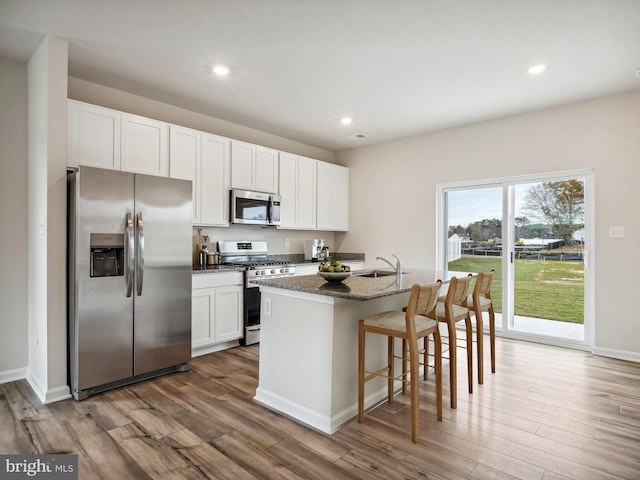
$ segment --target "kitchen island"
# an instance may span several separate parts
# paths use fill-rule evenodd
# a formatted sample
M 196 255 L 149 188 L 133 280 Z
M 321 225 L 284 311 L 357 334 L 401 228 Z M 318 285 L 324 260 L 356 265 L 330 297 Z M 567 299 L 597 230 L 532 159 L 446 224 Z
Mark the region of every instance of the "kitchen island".
M 256 281 L 261 291 L 261 336 L 259 370 L 259 385 L 254 399 L 258 402 L 325 433 L 333 434 L 342 425 L 357 415 L 357 385 L 358 319 L 387 310 L 401 310 L 407 303 L 412 285 L 433 283 L 440 277 L 445 283 L 449 278 L 442 278 L 443 273 L 410 269 L 398 280 L 395 274 L 374 278 L 362 275 L 372 271 L 356 272 L 341 283 L 329 283 L 317 275 L 312 275 Z M 386 364 L 387 344 L 385 336 L 371 334 L 367 339 L 366 370 L 377 370 Z M 365 408 L 371 407 L 386 398 L 386 380 L 382 377 L 367 383 L 365 394 Z

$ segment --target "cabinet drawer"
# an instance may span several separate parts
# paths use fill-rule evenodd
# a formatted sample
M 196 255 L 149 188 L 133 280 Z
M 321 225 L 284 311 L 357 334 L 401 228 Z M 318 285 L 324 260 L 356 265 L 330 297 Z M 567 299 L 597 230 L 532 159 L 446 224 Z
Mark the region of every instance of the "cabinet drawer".
M 231 285 L 243 285 L 243 272 L 220 272 L 218 273 L 200 273 L 192 275 L 192 289 L 217 287 Z

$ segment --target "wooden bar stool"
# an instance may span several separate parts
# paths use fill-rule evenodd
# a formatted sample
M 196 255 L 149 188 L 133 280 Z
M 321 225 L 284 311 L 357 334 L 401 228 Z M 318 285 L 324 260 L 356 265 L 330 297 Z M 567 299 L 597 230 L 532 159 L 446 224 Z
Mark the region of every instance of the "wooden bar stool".
M 406 312 L 390 311 L 384 312 L 359 320 L 358 361 L 358 420 L 361 424 L 364 419 L 364 383 L 380 375 L 388 378 L 388 403 L 393 403 L 394 385 L 395 380 L 410 384 L 411 392 L 411 436 L 414 443 L 419 442 L 419 360 L 418 339 L 427 337 L 433 333 L 435 350 L 436 400 L 437 420 L 442 422 L 442 374 L 441 341 L 437 322 L 426 316 L 434 310 L 438 297 L 438 293 L 442 282 L 439 280 L 433 284 L 423 286 L 413 284 Z M 365 336 L 367 332 L 388 336 L 387 366 L 373 372 L 365 371 Z M 403 358 L 394 356 L 394 338 L 401 338 L 408 346 L 410 366 L 407 379 L 407 371 L 395 378 L 394 374 L 394 358 Z M 426 354 L 423 363 L 427 369 Z
M 457 408 L 457 347 L 456 322 L 465 320 L 466 334 L 467 366 L 468 376 L 468 392 L 473 394 L 472 337 L 472 328 L 469 310 L 466 305 L 468 300 L 468 293 L 473 275 L 469 273 L 468 277 L 452 277 L 450 281 L 447 295 L 440 297 L 435 309 L 429 317 L 447 324 L 448 334 L 449 365 L 450 375 L 450 396 L 451 408 Z
M 491 355 L 491 371 L 495 374 L 495 314 L 491 297 L 491 287 L 496 272 L 493 268 L 489 273 L 479 272 L 476 281 L 472 295 L 468 295 L 466 304 L 470 312 L 474 314 L 476 319 L 477 354 L 478 360 L 478 383 L 482 385 L 484 381 L 483 368 L 483 312 L 487 311 L 489 315 L 490 345 Z

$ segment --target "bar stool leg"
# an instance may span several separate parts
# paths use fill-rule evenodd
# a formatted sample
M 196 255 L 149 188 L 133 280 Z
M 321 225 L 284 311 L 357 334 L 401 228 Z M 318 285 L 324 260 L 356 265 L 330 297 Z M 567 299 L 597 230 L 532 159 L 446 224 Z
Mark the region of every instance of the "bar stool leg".
M 470 316 L 465 319 L 466 333 L 467 357 L 468 386 L 469 393 L 473 393 L 473 355 L 472 351 L 473 345 L 472 330 L 472 326 Z
M 447 322 L 449 347 L 450 393 L 450 402 L 452 410 L 457 408 L 457 361 L 456 348 L 457 342 L 455 325 L 450 322 Z
M 496 356 L 495 337 L 495 316 L 493 306 L 491 306 L 489 310 L 490 335 L 491 364 L 491 370 L 494 374 L 496 370 L 496 362 L 495 358 Z
M 358 422 L 363 424 L 364 414 L 364 378 L 365 356 L 365 333 L 363 329 L 363 320 L 360 320 L 358 340 Z
M 484 384 L 483 351 L 483 321 L 482 310 L 476 308 L 475 312 L 476 328 L 477 345 L 478 353 L 477 351 L 478 367 L 478 384 Z
M 389 404 L 393 403 L 394 371 L 394 338 L 388 335 L 388 364 L 387 368 L 388 394 L 388 402 Z

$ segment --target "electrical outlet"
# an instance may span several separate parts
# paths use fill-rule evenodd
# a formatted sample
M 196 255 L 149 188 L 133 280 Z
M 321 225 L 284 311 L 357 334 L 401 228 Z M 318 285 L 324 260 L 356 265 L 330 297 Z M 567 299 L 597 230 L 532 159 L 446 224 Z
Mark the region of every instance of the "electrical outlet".
M 284 241 L 284 246 L 287 247 L 289 246 L 289 238 L 285 238 Z
M 624 238 L 624 227 L 622 226 L 610 226 L 609 229 L 609 238 L 619 239 Z
M 263 312 L 265 316 L 270 316 L 271 314 L 271 306 L 272 306 L 270 298 L 266 298 L 264 299 L 263 308 Z

